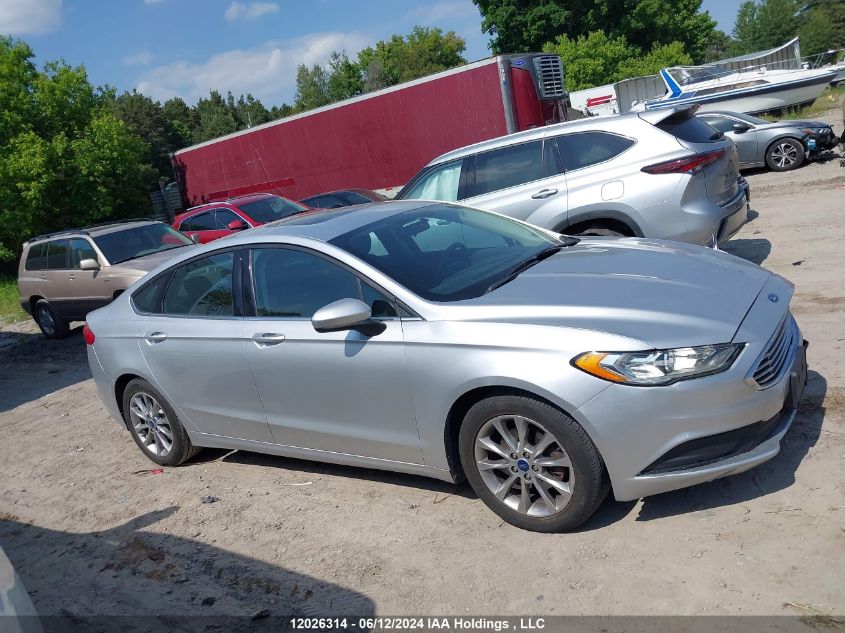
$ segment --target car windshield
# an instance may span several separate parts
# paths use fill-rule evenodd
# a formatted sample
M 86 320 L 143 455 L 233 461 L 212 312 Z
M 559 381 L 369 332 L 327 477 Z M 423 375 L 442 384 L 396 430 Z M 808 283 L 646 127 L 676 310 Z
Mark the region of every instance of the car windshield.
M 275 196 L 264 198 L 253 202 L 237 205 L 240 209 L 257 222 L 267 223 L 285 218 L 307 210 L 307 207 L 286 199 Z
M 165 224 L 157 223 L 129 227 L 93 237 L 94 241 L 110 264 L 116 264 L 147 255 L 193 244 L 191 240 Z
M 447 302 L 469 299 L 480 296 L 507 282 L 525 267 L 567 244 L 547 233 L 500 215 L 449 204 L 434 204 L 391 216 L 337 237 L 331 243 L 351 253 L 392 278 L 409 290 L 430 301 Z

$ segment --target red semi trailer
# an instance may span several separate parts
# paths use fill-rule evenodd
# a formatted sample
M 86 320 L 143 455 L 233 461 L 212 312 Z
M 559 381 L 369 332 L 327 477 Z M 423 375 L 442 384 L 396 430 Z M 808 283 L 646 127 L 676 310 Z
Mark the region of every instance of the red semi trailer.
M 452 149 L 510 133 L 565 120 L 567 103 L 562 62 L 558 56 L 545 54 L 500 55 L 224 136 L 174 152 L 171 161 L 185 201 L 190 206 L 260 191 L 298 200 L 321 192 L 352 187 L 389 191 L 403 185 L 429 160 Z

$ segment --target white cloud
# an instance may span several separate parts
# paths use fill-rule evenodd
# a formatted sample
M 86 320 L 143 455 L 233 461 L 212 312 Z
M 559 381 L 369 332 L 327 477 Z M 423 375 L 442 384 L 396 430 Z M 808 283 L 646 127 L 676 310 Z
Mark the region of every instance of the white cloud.
M 126 56 L 122 59 L 124 65 L 147 65 L 151 63 L 153 59 L 153 54 L 145 50 Z
M 471 0 L 445 0 L 440 2 L 436 2 L 430 5 L 419 7 L 409 12 L 405 15 L 405 19 L 411 21 L 425 25 L 435 25 L 444 21 L 455 20 L 465 18 L 479 18 L 479 12 L 477 8 Z
M 265 15 L 278 13 L 280 9 L 278 4 L 274 2 L 252 2 L 247 4 L 241 2 L 233 1 L 225 11 L 224 15 L 226 20 L 230 21 L 241 20 L 250 20 L 259 18 Z
M 62 24 L 62 0 L 0 0 L 0 34 L 22 35 L 27 34 L 42 34 L 57 30 Z
M 214 55 L 204 62 L 196 63 L 181 61 L 152 68 L 142 74 L 136 86 L 138 91 L 158 100 L 179 96 L 190 102 L 195 102 L 198 98 L 207 96 L 210 90 L 217 90 L 224 94 L 229 91 L 236 95 L 248 92 L 261 99 L 268 105 L 290 99 L 295 89 L 296 68 L 300 64 L 326 64 L 332 51 L 344 50 L 351 56 L 370 43 L 372 39 L 357 33 L 330 32 L 313 34 L 282 42 L 269 42 L 256 48 L 231 50 Z

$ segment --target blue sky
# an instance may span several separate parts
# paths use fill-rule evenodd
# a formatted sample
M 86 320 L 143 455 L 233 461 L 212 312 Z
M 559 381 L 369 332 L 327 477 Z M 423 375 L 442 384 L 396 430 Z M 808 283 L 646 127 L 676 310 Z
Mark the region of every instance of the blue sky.
M 394 33 L 406 34 L 415 24 L 454 30 L 468 41 L 465 56 L 471 60 L 488 56 L 487 38 L 480 30 L 480 15 L 471 0 L 279 0 L 0 0 L 0 32 L 21 37 L 34 48 L 39 62 L 63 57 L 68 63 L 85 65 L 94 84 L 110 84 L 121 90 L 135 88 L 159 100 L 179 95 L 191 103 L 213 88 L 238 94 L 250 92 L 269 106 L 293 99 L 295 67 L 301 63 L 324 64 L 332 50 L 346 50 L 350 55 Z M 703 5 L 719 23 L 719 27 L 729 33 L 740 0 L 705 0 Z

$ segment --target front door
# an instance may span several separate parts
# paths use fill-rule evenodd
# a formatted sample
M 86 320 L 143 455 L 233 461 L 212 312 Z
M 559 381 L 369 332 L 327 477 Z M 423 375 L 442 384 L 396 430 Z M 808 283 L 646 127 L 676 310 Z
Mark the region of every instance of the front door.
M 245 318 L 244 337 L 249 361 L 275 442 L 282 445 L 413 463 L 422 463 L 419 437 L 413 411 L 405 362 L 402 326 L 394 301 L 334 261 L 305 250 L 269 246 L 252 249 L 253 290 L 256 316 Z M 342 298 L 358 298 L 371 305 L 374 317 L 384 321 L 385 331 L 373 336 L 367 336 L 355 330 L 326 333 L 315 332 L 310 320 L 317 309 Z
M 112 300 L 112 289 L 103 280 L 103 273 L 99 270 L 80 270 L 80 262 L 85 259 L 91 259 L 98 261 L 97 253 L 87 239 L 81 238 L 70 239 L 70 261 L 67 273 L 67 283 L 74 300 L 71 310 L 75 318 L 84 319 L 88 313 L 105 305 Z
M 230 250 L 190 261 L 176 268 L 157 313 L 148 315 L 139 332 L 139 346 L 158 386 L 171 402 L 179 403 L 182 413 L 194 427 L 205 434 L 265 442 L 271 441 L 271 436 L 246 357 L 243 339 L 244 319 L 236 313 L 233 288 L 235 251 Z

